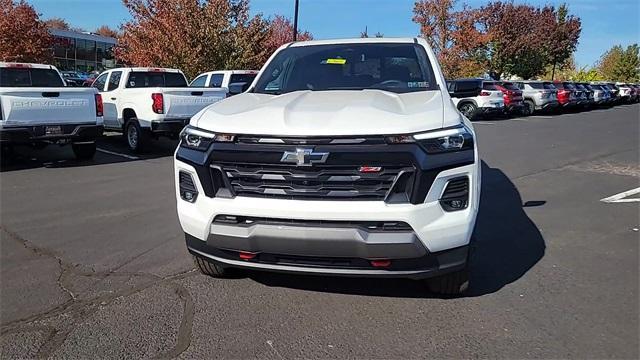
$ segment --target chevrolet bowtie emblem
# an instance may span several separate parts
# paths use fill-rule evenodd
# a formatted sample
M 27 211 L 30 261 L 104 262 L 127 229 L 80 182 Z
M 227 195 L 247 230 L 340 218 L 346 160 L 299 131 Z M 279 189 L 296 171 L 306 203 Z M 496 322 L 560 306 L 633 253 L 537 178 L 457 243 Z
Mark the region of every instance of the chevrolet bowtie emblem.
M 299 166 L 310 166 L 315 163 L 325 163 L 330 153 L 326 152 L 313 152 L 313 149 L 303 148 L 297 148 L 295 152 L 293 151 L 285 151 L 281 159 L 281 162 L 291 163 L 295 163 Z

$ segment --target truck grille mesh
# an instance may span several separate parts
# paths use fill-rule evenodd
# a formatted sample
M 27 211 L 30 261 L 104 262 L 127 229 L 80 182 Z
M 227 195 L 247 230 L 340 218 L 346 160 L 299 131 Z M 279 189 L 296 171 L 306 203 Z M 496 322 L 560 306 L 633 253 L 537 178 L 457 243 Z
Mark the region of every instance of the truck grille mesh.
M 292 199 L 325 199 L 338 200 L 342 199 L 375 200 L 383 200 L 401 172 L 414 169 L 400 166 L 384 167 L 379 172 L 361 173 L 358 166 L 333 166 L 327 165 L 308 167 L 291 166 L 276 164 L 263 164 L 259 165 L 247 164 L 220 164 L 223 173 L 226 177 L 235 195 Z

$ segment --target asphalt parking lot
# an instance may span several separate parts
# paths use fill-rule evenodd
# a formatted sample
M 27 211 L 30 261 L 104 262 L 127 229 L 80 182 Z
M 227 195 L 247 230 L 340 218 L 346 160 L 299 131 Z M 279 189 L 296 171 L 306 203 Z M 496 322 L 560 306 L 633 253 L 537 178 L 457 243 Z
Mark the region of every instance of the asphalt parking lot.
M 186 250 L 175 208 L 172 156 L 176 141 L 164 140 L 155 143 L 149 156 L 131 157 L 118 135 L 102 139 L 94 162 L 76 163 L 69 148 L 21 151 L 17 160 L 3 164 L 0 177 L 1 215 L 0 309 L 2 358 L 66 357 L 71 358 L 171 357 L 190 358 L 472 358 L 639 358 L 639 342 L 639 202 L 600 201 L 640 186 L 639 146 L 640 104 L 570 114 L 475 122 L 483 164 L 483 188 L 470 293 L 463 298 L 443 298 L 427 293 L 420 283 L 404 280 L 377 280 L 313 277 L 258 273 L 227 280 L 212 279 L 197 273 Z

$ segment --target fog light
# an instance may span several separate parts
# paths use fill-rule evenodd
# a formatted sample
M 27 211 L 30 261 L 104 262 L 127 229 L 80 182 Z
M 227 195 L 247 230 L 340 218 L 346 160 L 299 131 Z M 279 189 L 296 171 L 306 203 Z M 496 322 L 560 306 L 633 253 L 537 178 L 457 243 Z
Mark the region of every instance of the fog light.
M 179 171 L 179 185 L 180 197 L 184 200 L 191 203 L 195 202 L 196 198 L 197 198 L 198 192 L 195 186 L 192 176 L 188 173 L 184 171 Z

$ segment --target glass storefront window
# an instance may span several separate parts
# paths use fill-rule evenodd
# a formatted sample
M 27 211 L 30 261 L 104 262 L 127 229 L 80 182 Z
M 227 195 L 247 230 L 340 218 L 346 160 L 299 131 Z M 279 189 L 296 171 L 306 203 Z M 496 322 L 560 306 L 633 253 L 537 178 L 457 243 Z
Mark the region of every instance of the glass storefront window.
M 78 39 L 71 37 L 54 36 L 54 45 L 52 50 L 56 67 L 62 71 L 77 71 L 82 72 L 101 71 L 107 68 L 112 68 L 117 67 L 114 54 L 114 44 L 92 40 Z

